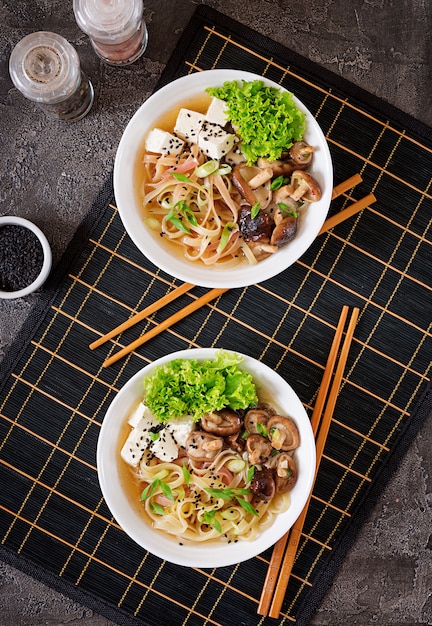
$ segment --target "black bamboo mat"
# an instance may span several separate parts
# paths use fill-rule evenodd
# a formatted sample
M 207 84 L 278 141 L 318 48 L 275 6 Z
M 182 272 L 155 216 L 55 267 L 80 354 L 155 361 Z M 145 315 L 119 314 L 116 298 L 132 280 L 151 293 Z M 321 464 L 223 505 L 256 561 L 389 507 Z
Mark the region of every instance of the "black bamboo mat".
M 176 626 L 307 623 L 374 501 L 431 408 L 430 380 L 432 306 L 431 281 L 432 205 L 431 174 L 432 143 L 430 129 L 287 50 L 206 7 L 200 6 L 187 28 L 159 84 L 195 70 L 230 67 L 265 75 L 294 92 L 314 114 L 327 137 L 334 162 L 335 185 L 360 172 L 363 182 L 332 203 L 331 214 L 373 191 L 378 202 L 319 238 L 295 265 L 266 283 L 228 292 L 108 369 L 101 366 L 104 359 L 119 347 L 111 343 L 91 352 L 89 343 L 168 291 L 177 283 L 144 259 L 124 232 L 109 182 L 73 242 L 53 281 L 1 366 L 0 421 L 0 527 L 1 557 L 121 624 Z M 271 366 L 290 382 L 309 412 L 313 405 L 342 305 L 357 306 L 361 312 L 323 458 L 280 619 L 261 618 L 256 611 L 271 551 L 233 567 L 198 570 L 168 564 L 134 545 L 113 520 L 99 490 L 95 461 L 96 443 L 106 409 L 122 385 L 141 367 L 170 351 L 194 347 L 223 347 L 245 352 Z M 206 290 L 196 289 L 118 339 L 122 346 Z

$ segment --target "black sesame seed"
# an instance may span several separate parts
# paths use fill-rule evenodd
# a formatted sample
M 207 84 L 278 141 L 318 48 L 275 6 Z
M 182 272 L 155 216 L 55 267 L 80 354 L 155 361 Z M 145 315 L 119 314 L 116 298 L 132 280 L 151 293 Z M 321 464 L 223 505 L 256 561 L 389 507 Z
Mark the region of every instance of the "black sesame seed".
M 43 262 L 43 252 L 41 244 L 35 234 L 26 227 L 19 225 L 5 225 L 0 228 L 0 289 L 11 292 L 22 289 L 33 282 L 37 277 L 41 270 Z

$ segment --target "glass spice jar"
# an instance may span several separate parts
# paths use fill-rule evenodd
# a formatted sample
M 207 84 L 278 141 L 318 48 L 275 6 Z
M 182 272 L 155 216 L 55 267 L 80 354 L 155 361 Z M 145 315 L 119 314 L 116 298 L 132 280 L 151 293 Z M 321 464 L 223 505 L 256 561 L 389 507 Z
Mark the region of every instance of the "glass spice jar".
M 127 65 L 137 60 L 147 48 L 148 34 L 145 22 L 143 18 L 143 0 L 74 0 L 73 7 L 77 23 L 81 30 L 88 35 L 96 54 L 107 63 L 113 65 Z
M 81 68 L 79 58 L 75 48 L 65 39 L 56 33 L 41 31 L 26 36 L 16 45 L 12 52 L 9 63 L 9 70 L 13 83 L 26 98 L 34 102 L 51 118 L 68 121 L 80 119 L 86 115 L 93 105 L 94 93 L 92 84 Z

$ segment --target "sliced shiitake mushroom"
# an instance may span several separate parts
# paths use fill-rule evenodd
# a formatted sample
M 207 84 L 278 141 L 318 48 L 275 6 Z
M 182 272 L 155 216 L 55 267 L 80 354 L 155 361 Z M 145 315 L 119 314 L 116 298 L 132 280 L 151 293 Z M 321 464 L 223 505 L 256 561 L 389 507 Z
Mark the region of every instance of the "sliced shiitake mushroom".
M 247 244 L 252 252 L 257 261 L 261 261 L 275 253 L 278 249 L 277 245 L 272 245 L 267 241 L 249 241 Z
M 204 431 L 196 430 L 189 434 L 186 443 L 186 452 L 188 457 L 195 462 L 210 462 L 215 458 L 224 445 L 224 440 L 223 438 Z
M 208 412 L 201 417 L 201 426 L 204 431 L 217 435 L 225 437 L 236 433 L 240 430 L 241 424 L 241 420 L 238 414 L 234 411 L 230 409 L 221 409 L 223 410 Z
M 244 426 L 247 431 L 252 434 L 259 434 L 264 436 L 267 431 L 267 424 L 270 416 L 266 410 L 257 408 L 248 410 L 244 417 Z
M 284 245 L 290 241 L 295 237 L 297 230 L 297 217 L 289 216 L 286 218 L 276 226 L 272 233 L 270 244 L 278 247 L 278 248 Z
M 272 221 L 268 214 L 260 210 L 257 215 L 252 219 L 251 213 L 252 209 L 251 205 L 242 205 L 239 211 L 238 218 L 238 224 L 245 241 L 259 241 L 263 240 L 268 243 L 271 235 L 272 227 Z
M 276 487 L 274 478 L 272 470 L 255 470 L 253 478 L 251 482 L 250 489 L 253 494 L 260 500 L 268 501 L 272 499 L 276 491 Z
M 294 200 L 298 200 L 302 199 L 311 202 L 319 201 L 322 195 L 321 189 L 319 184 L 314 177 L 311 176 L 308 172 L 301 170 L 297 170 L 293 172 L 291 179 L 291 185 L 293 189 L 291 196 Z
M 298 476 L 297 467 L 293 458 L 290 454 L 283 452 L 277 456 L 277 465 L 275 474 L 276 490 L 279 493 L 284 493 L 290 491 L 295 485 Z
M 247 437 L 246 442 L 246 448 L 248 455 L 248 459 L 250 464 L 254 465 L 262 463 L 268 458 L 271 453 L 272 445 L 268 438 L 257 434 L 252 434 Z
M 278 450 L 288 451 L 296 449 L 300 443 L 300 437 L 298 429 L 295 423 L 291 418 L 278 415 L 274 415 L 269 421 L 267 425 L 270 440 L 273 447 Z
M 232 174 L 232 179 L 234 184 L 244 199 L 252 206 L 259 202 L 260 209 L 265 210 L 269 204 L 272 198 L 272 194 L 270 188 L 270 181 L 273 175 L 273 171 L 270 167 L 266 168 L 261 168 L 257 166 L 249 166 L 245 164 L 241 164 L 234 167 Z
M 292 160 L 295 164 L 296 168 L 305 169 L 309 167 L 312 163 L 313 159 L 314 147 L 310 145 L 304 141 L 298 141 L 293 144 L 289 150 L 289 155 Z

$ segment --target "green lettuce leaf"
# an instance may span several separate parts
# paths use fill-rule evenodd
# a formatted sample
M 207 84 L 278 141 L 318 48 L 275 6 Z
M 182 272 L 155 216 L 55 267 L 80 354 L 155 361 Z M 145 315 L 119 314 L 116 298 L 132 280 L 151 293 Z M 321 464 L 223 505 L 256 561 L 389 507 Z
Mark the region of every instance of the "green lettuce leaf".
M 293 101 L 293 94 L 274 87 L 265 86 L 264 82 L 259 80 L 249 81 L 226 81 L 222 87 L 210 88 L 206 90 L 209 94 L 225 101 L 228 109 L 227 118 L 233 125 L 242 142 L 242 150 L 248 160 L 249 164 L 254 163 L 260 157 L 276 160 L 295 142 L 302 139 L 305 129 L 305 114 L 300 111 Z
M 198 421 L 204 413 L 229 407 L 234 410 L 243 409 L 256 405 L 258 401 L 256 388 L 251 375 L 243 370 L 238 366 L 243 358 L 236 354 L 221 350 L 216 353 L 215 359 L 200 361 L 196 359 L 176 359 L 156 367 L 144 381 L 144 401 L 158 420 L 164 423 L 170 420 L 176 420 L 190 414 L 194 421 Z

